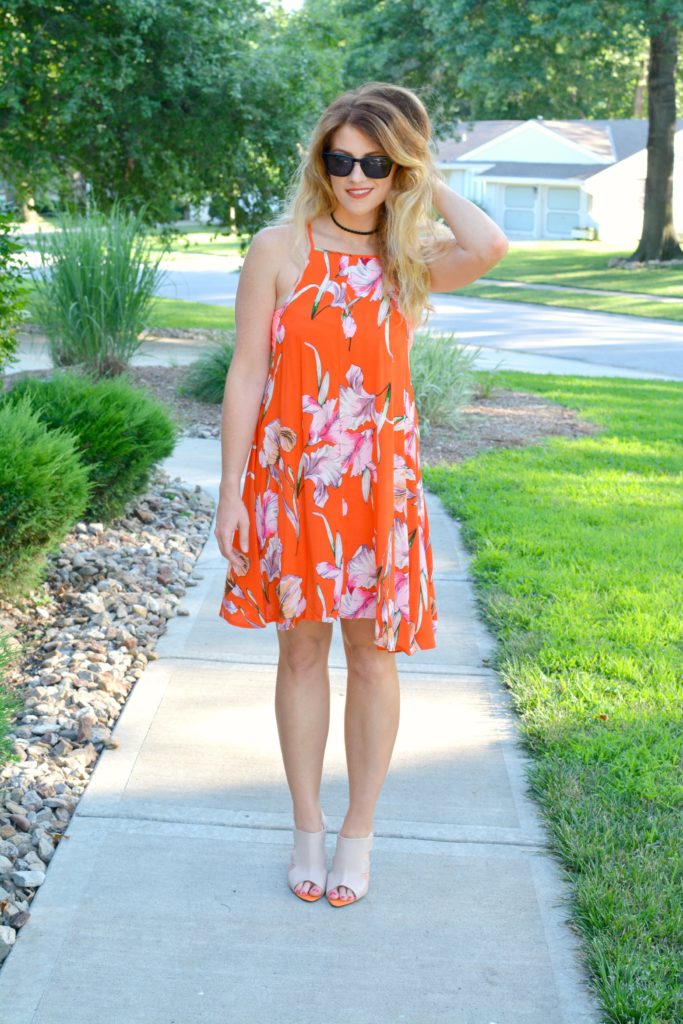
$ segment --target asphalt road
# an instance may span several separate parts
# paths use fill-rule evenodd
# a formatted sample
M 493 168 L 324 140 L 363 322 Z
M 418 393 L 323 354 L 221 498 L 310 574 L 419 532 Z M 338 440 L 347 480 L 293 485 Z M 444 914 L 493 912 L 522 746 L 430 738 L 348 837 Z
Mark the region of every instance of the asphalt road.
M 494 301 L 436 294 L 431 297 L 437 311 L 430 316 L 427 327 L 434 331 L 454 332 L 460 342 L 504 351 L 575 360 L 643 372 L 649 375 L 683 379 L 683 323 L 615 314 L 588 312 L 499 300 Z M 224 257 L 183 257 L 163 266 L 169 275 L 159 295 L 227 306 L 234 305 L 239 274 L 225 270 L 228 261 Z
M 493 301 L 437 294 L 432 296 L 435 309 L 426 326 L 433 331 L 455 333 L 459 342 L 498 352 L 546 360 L 566 360 L 582 364 L 588 373 L 593 365 L 599 373 L 625 371 L 626 375 L 683 380 L 683 323 L 617 314 L 588 312 L 500 300 Z M 163 264 L 165 277 L 158 294 L 167 297 L 223 306 L 234 306 L 239 274 L 232 268 L 237 264 L 233 257 L 192 255 L 174 257 Z

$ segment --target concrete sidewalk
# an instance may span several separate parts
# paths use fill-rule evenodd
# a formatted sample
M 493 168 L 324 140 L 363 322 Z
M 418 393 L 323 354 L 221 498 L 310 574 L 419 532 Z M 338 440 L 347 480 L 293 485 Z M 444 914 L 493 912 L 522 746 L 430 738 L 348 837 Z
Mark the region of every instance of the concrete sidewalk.
M 427 492 L 439 613 L 438 648 L 398 659 L 402 690 L 401 721 L 393 759 L 377 808 L 370 891 L 357 905 L 342 909 L 301 902 L 287 889 L 286 872 L 292 841 L 291 802 L 282 764 L 273 705 L 278 645 L 274 623 L 263 630 L 241 630 L 217 618 L 226 566 L 212 534 L 196 566 L 203 578 L 183 601 L 190 615 L 171 620 L 153 661 L 134 687 L 113 733 L 120 747 L 104 751 L 32 906 L 32 915 L 0 971 L 0 1024 L 299 1024 L 595 1024 L 601 1019 L 587 991 L 563 899 L 567 895 L 536 810 L 525 791 L 525 762 L 508 693 L 486 664 L 494 645 L 478 619 L 459 530 L 436 497 Z M 330 663 L 332 708 L 321 800 L 334 833 L 344 816 L 347 789 L 343 742 L 345 667 L 339 624 L 335 623 Z M 220 471 L 219 442 L 185 438 L 165 467 L 216 494 Z M 330 861 L 336 836 L 330 834 L 328 850 Z

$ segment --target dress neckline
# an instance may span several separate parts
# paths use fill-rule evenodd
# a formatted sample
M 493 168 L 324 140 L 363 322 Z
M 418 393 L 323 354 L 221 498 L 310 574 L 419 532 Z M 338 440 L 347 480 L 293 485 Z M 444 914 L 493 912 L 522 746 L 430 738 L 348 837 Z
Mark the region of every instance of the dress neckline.
M 379 258 L 379 255 L 375 253 L 354 253 L 337 250 L 334 250 L 315 246 L 313 239 L 311 225 L 309 221 L 307 224 L 307 228 L 311 249 L 317 252 L 325 252 L 348 256 L 350 257 L 373 258 Z

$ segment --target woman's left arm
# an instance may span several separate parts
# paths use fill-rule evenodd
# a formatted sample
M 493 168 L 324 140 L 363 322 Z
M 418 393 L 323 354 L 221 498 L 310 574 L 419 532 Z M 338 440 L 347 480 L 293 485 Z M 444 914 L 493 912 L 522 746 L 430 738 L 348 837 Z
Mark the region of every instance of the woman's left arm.
M 507 237 L 489 216 L 473 203 L 459 195 L 439 178 L 434 178 L 434 196 L 435 206 L 455 236 L 451 243 L 446 242 L 446 251 L 428 265 L 431 278 L 431 290 L 435 292 L 448 292 L 464 286 L 475 281 L 504 257 L 509 245 Z

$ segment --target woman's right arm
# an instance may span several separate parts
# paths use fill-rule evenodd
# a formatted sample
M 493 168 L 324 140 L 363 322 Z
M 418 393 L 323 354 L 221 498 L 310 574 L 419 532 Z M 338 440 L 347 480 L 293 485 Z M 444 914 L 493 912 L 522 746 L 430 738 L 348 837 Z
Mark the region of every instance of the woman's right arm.
M 249 512 L 240 498 L 241 478 L 251 447 L 270 362 L 272 318 L 275 307 L 278 264 L 278 238 L 271 228 L 265 228 L 255 234 L 246 253 L 237 289 L 235 305 L 236 339 L 234 353 L 226 379 L 222 409 L 221 434 L 222 468 L 215 532 L 221 553 L 235 566 L 240 556 L 231 544 L 235 530 L 239 528 L 239 541 L 242 551 L 248 550 Z

